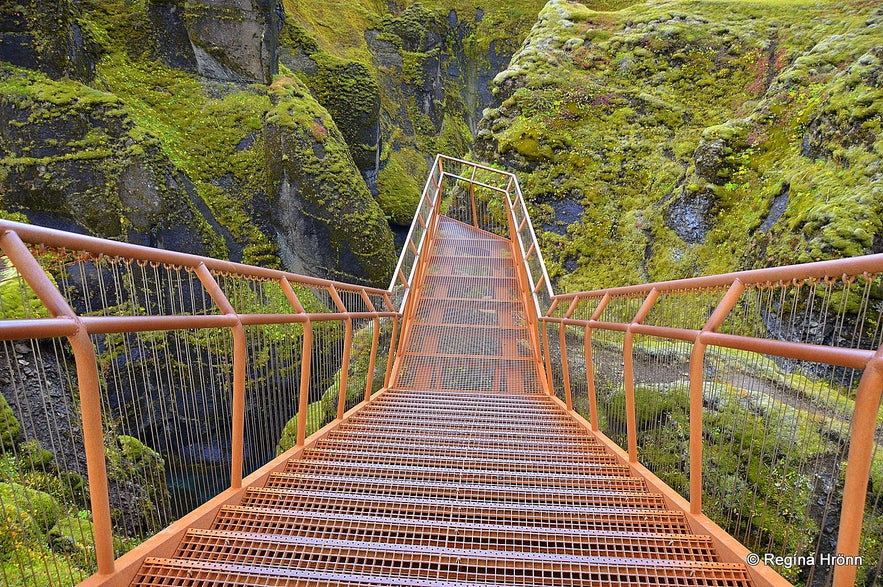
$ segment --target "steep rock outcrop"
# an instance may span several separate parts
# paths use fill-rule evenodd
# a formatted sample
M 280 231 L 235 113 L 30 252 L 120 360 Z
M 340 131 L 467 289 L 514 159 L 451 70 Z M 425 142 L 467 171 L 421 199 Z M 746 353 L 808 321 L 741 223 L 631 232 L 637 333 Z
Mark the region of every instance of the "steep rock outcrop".
M 676 0 L 602 12 L 602 1 L 550 0 L 509 68 L 495 78 L 493 91 L 501 103 L 486 110 L 477 134 L 476 149 L 480 157 L 518 171 L 526 194 L 532 194 L 535 225 L 553 224 L 551 203 L 582 194 L 583 215 L 562 234 L 547 232 L 540 236 L 552 278 L 565 288 L 591 288 L 776 264 L 871 253 L 883 229 L 879 181 L 883 149 L 881 118 L 883 96 L 879 87 L 880 33 L 883 28 L 883 10 L 874 6 L 801 5 L 768 20 L 774 2 L 697 4 Z M 837 11 L 837 19 L 826 19 L 828 9 Z
M 169 66 L 189 72 L 196 72 L 198 68 L 194 49 L 189 37 L 185 15 L 185 0 L 148 0 L 146 5 L 148 18 L 151 24 L 151 35 L 157 56 Z
M 379 122 L 380 110 L 380 89 L 373 73 L 367 66 L 357 61 L 349 61 L 338 59 L 323 53 L 316 53 L 310 57 L 311 63 L 302 70 L 306 82 L 314 94 L 318 102 L 330 113 L 347 144 L 354 161 L 363 174 L 367 174 L 375 169 L 379 146 L 380 132 Z
M 34 470 L 63 478 L 72 499 L 85 500 L 88 491 L 86 461 L 77 398 L 71 396 L 68 378 L 72 365 L 58 364 L 59 349 L 50 342 L 31 341 L 4 345 L 0 350 L 0 406 L 6 405 L 20 425 L 15 440 L 21 443 L 15 450 L 6 445 L 6 454 L 16 454 L 25 459 Z M 167 521 L 170 513 L 170 497 L 165 485 L 162 458 L 135 438 L 110 434 L 106 439 L 111 512 L 119 525 L 132 531 Z
M 208 78 L 227 81 L 269 83 L 278 69 L 278 36 L 284 20 L 276 0 L 185 0 L 185 14 L 187 29 L 194 53 L 198 72 Z
M 293 271 L 334 279 L 384 286 L 388 283 L 395 257 L 392 235 L 381 211 L 362 180 L 348 151 L 342 135 L 329 115 L 312 97 L 306 87 L 292 78 L 279 78 L 270 88 L 273 107 L 267 114 L 264 130 L 264 139 L 270 179 L 270 209 L 274 213 L 268 220 L 275 230 L 283 262 Z
M 74 0 L 59 0 L 51 3 L 38 0 L 19 0 L 21 1 L 0 3 L 0 60 L 22 67 L 39 70 L 54 78 L 67 77 L 83 81 L 91 80 L 94 75 L 95 64 L 98 54 L 98 46 L 92 38 L 90 32 L 81 25 L 79 3 Z
M 51 81 L 39 74 L 0 65 L 0 185 L 2 189 L 2 207 L 11 212 L 19 212 L 41 224 L 194 253 L 224 254 L 223 245 L 191 201 L 186 186 L 189 180 L 168 161 L 157 142 L 138 130 L 125 112 L 118 97 L 68 81 Z

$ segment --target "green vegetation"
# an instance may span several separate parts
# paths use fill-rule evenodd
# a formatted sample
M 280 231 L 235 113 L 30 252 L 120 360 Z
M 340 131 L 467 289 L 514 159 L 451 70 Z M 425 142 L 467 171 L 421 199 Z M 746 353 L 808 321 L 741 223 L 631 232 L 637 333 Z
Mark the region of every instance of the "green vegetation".
M 279 77 L 269 88 L 274 105 L 266 114 L 265 142 L 268 158 L 280 162 L 269 170 L 271 184 L 278 193 L 280 205 L 294 210 L 284 218 L 283 224 L 309 226 L 304 232 L 314 240 L 312 254 L 328 278 L 377 284 L 387 283 L 395 262 L 392 236 L 379 205 L 373 199 L 355 165 L 343 137 L 328 113 L 296 78 Z
M 373 337 L 373 326 L 369 325 L 354 332 L 347 383 L 345 405 L 349 409 L 364 399 Z M 336 418 L 337 414 L 340 390 L 340 371 L 335 376 L 333 384 L 326 389 L 319 400 L 309 404 L 307 417 L 306 438 Z M 376 359 L 372 391 L 376 391 L 382 388 L 385 374 L 391 325 L 382 324 Z M 297 438 L 297 417 L 296 415 L 286 424 L 276 448 L 277 456 L 295 446 Z
M 548 3 L 524 46 L 493 83 L 502 106 L 485 112 L 476 147 L 481 156 L 518 171 L 537 226 L 555 225 L 555 202 L 567 199 L 584 207 L 581 220 L 568 226 L 566 234 L 543 233 L 542 240 L 551 275 L 564 290 L 587 289 L 779 263 L 854 255 L 870 251 L 881 232 L 881 201 L 873 182 L 883 150 L 879 128 L 883 98 L 878 83 L 880 60 L 875 42 L 882 17 L 860 3 L 775 2 L 683 2 L 641 3 L 613 12 L 596 11 L 591 3 L 577 4 L 561 0 Z M 777 195 L 788 199 L 781 218 L 769 215 Z
M 840 420 L 823 416 L 819 411 L 796 408 L 764 393 L 718 382 L 707 384 L 705 390 L 703 467 L 704 471 L 703 511 L 751 549 L 782 553 L 814 553 L 820 531 L 816 502 L 834 492 L 832 509 L 836 512 L 842 499 L 843 469 L 838 459 L 848 438 L 848 427 Z M 687 459 L 689 438 L 689 395 L 687 382 L 636 387 L 635 394 L 640 461 L 650 467 L 662 480 L 685 496 L 689 494 L 689 463 Z M 599 404 L 608 435 L 625 445 L 624 395 L 621 389 Z M 861 551 L 866 556 L 864 570 L 872 569 L 880 552 L 879 538 L 874 532 L 883 518 L 870 503 Z M 805 578 L 802 568 L 776 568 L 789 580 L 800 586 Z M 877 488 L 883 481 L 883 456 L 874 460 L 871 484 Z
M 17 446 L 4 446 L 4 451 L 0 458 L 0 574 L 9 586 L 65 585 L 78 583 L 95 571 L 94 542 L 84 480 L 75 474 L 59 471 L 52 462 L 54 456 L 34 442 L 30 441 Z M 118 557 L 134 546 L 135 542 L 131 538 L 114 537 L 115 551 Z
M 4 396 L 0 395 L 0 449 L 7 450 L 13 447 L 21 431 L 21 426 Z

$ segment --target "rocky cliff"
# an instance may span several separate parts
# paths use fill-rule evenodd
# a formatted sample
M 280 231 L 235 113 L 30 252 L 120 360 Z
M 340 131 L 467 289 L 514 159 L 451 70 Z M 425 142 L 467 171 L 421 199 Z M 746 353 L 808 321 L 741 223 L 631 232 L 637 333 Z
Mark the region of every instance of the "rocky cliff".
M 587 288 L 883 251 L 883 194 L 880 190 L 883 96 L 879 83 L 883 12 L 870 3 L 736 2 L 641 2 L 614 12 L 599 11 L 597 4 L 553 0 L 547 4 L 521 50 L 493 83 L 499 106 L 485 111 L 475 148 L 481 157 L 518 171 L 543 232 L 543 243 L 552 274 L 563 289 Z
M 18 219 L 107 237 L 272 266 L 324 277 L 386 286 L 395 261 L 389 225 L 408 226 L 430 161 L 436 152 L 467 154 L 482 110 L 492 102 L 488 82 L 505 67 L 541 7 L 542 1 L 379 4 L 375 2 L 305 3 L 247 0 L 64 1 L 49 8 L 33 0 L 0 8 L 0 135 L 0 207 Z M 276 77 L 299 94 L 280 99 Z

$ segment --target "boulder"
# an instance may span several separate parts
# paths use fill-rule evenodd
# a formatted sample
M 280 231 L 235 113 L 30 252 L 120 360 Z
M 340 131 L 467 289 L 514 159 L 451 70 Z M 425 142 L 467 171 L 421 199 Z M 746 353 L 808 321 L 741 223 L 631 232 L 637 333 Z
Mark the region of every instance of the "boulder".
M 265 209 L 268 222 L 274 229 L 284 263 L 292 271 L 325 278 L 386 286 L 396 261 L 392 233 L 378 204 L 372 197 L 349 152 L 343 137 L 328 112 L 318 104 L 303 85 L 291 78 L 280 78 L 270 88 L 273 105 L 267 116 L 264 128 L 264 140 L 270 181 L 269 200 Z
M 193 49 L 198 73 L 202 76 L 218 80 L 248 83 L 269 83 L 278 69 L 278 40 L 283 20 L 275 0 L 187 0 L 185 4 L 185 16 L 187 31 Z

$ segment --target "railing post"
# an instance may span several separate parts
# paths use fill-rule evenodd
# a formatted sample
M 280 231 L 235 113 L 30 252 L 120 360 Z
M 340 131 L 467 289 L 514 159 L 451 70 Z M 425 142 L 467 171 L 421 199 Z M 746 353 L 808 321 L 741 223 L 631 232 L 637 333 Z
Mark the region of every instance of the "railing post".
M 544 376 L 547 383 L 547 390 L 550 397 L 555 395 L 549 339 L 548 338 L 548 322 L 538 318 L 537 322 L 537 326 L 542 329 L 541 342 L 543 346 L 542 350 L 544 357 Z M 556 298 L 545 315 L 550 316 L 554 312 L 559 301 Z
M 689 388 L 689 412 L 690 492 L 690 511 L 694 514 L 702 514 L 703 465 L 702 461 L 704 380 L 704 358 L 707 345 L 702 339 L 702 333 L 715 331 L 720 327 L 743 293 L 746 286 L 737 278 L 732 284 L 707 320 L 695 342 L 691 354 Z
M 241 488 L 243 476 L 245 399 L 246 375 L 247 345 L 244 327 L 237 318 L 237 324 L 232 327 L 233 345 L 233 391 L 231 415 L 232 419 L 231 442 L 231 488 Z M 197 267 L 195 272 L 206 291 L 224 315 L 237 316 L 236 312 L 226 295 L 222 290 L 204 263 L 200 263 Z
M 626 331 L 623 347 L 624 368 L 623 373 L 625 397 L 625 405 L 627 424 L 627 437 L 629 462 L 638 463 L 637 452 L 637 431 L 634 375 L 633 352 L 633 344 L 634 332 L 631 326 L 641 324 L 648 314 L 659 295 L 659 291 L 654 287 L 648 294 L 638 312 Z
M 109 499 L 109 490 L 106 466 L 99 379 L 94 346 L 84 325 L 16 233 L 12 231 L 5 231 L 0 238 L 0 246 L 19 273 L 53 316 L 69 318 L 77 324 L 76 332 L 68 337 L 74 353 L 79 391 L 80 409 L 83 422 L 83 435 L 93 526 L 93 535 L 98 575 L 111 575 L 115 570 L 112 522 Z
M 311 320 L 307 317 L 304 322 L 304 327 L 301 358 L 301 375 L 299 391 L 298 411 L 297 416 L 296 447 L 303 447 L 305 443 L 308 411 L 311 367 L 311 360 L 313 340 L 313 332 Z M 287 299 L 298 314 L 307 314 L 287 278 L 280 279 L 280 284 Z
M 398 336 L 399 332 L 399 320 L 398 315 L 392 318 L 393 321 L 392 330 L 384 379 L 384 387 L 388 388 L 391 380 L 392 370 L 394 362 Z M 388 293 L 383 296 L 386 307 L 391 311 L 395 311 L 391 300 Z
M 471 210 L 473 221 L 473 225 L 475 228 L 479 228 L 477 212 L 477 208 L 475 199 L 474 188 L 474 181 L 477 170 L 477 166 L 473 165 L 471 177 L 469 187 L 469 195 L 471 206 Z
M 364 401 L 369 402 L 373 389 L 373 384 L 376 360 L 380 334 L 380 319 L 375 317 L 373 323 L 374 328 L 372 338 L 372 344 L 369 361 L 365 391 Z M 370 312 L 377 312 L 369 297 L 365 291 L 361 289 L 360 293 L 362 298 L 365 302 Z
M 880 409 L 883 392 L 883 344 L 866 367 L 858 386 L 850 437 L 845 483 L 842 502 L 836 554 L 846 557 L 858 557 L 869 481 L 871 463 L 875 444 L 876 419 Z M 833 585 L 854 585 L 858 569 L 854 564 L 835 565 Z M 847 558 L 847 563 L 856 559 Z
M 573 410 L 571 383 L 570 379 L 566 337 L 566 326 L 563 321 L 559 326 L 559 346 L 562 359 L 562 372 L 566 408 L 569 412 Z M 564 316 L 565 319 L 569 319 L 575 310 L 579 302 L 579 297 L 574 297 L 569 307 Z
M 351 317 L 345 318 L 345 334 L 343 352 L 341 363 L 339 385 L 338 384 L 339 392 L 336 420 L 341 420 L 345 412 L 348 378 L 351 350 L 353 335 L 353 326 Z M 343 302 L 334 286 L 329 286 L 329 292 L 335 305 L 341 312 L 348 313 L 348 310 Z
M 595 431 L 599 429 L 598 421 L 597 400 L 594 376 L 593 354 L 592 347 L 592 335 L 593 329 L 588 325 L 585 330 L 584 339 L 584 353 L 586 365 L 587 389 L 587 393 L 589 404 L 591 429 Z M 605 293 L 598 305 L 590 317 L 590 321 L 597 321 L 605 310 L 611 298 L 610 293 Z

